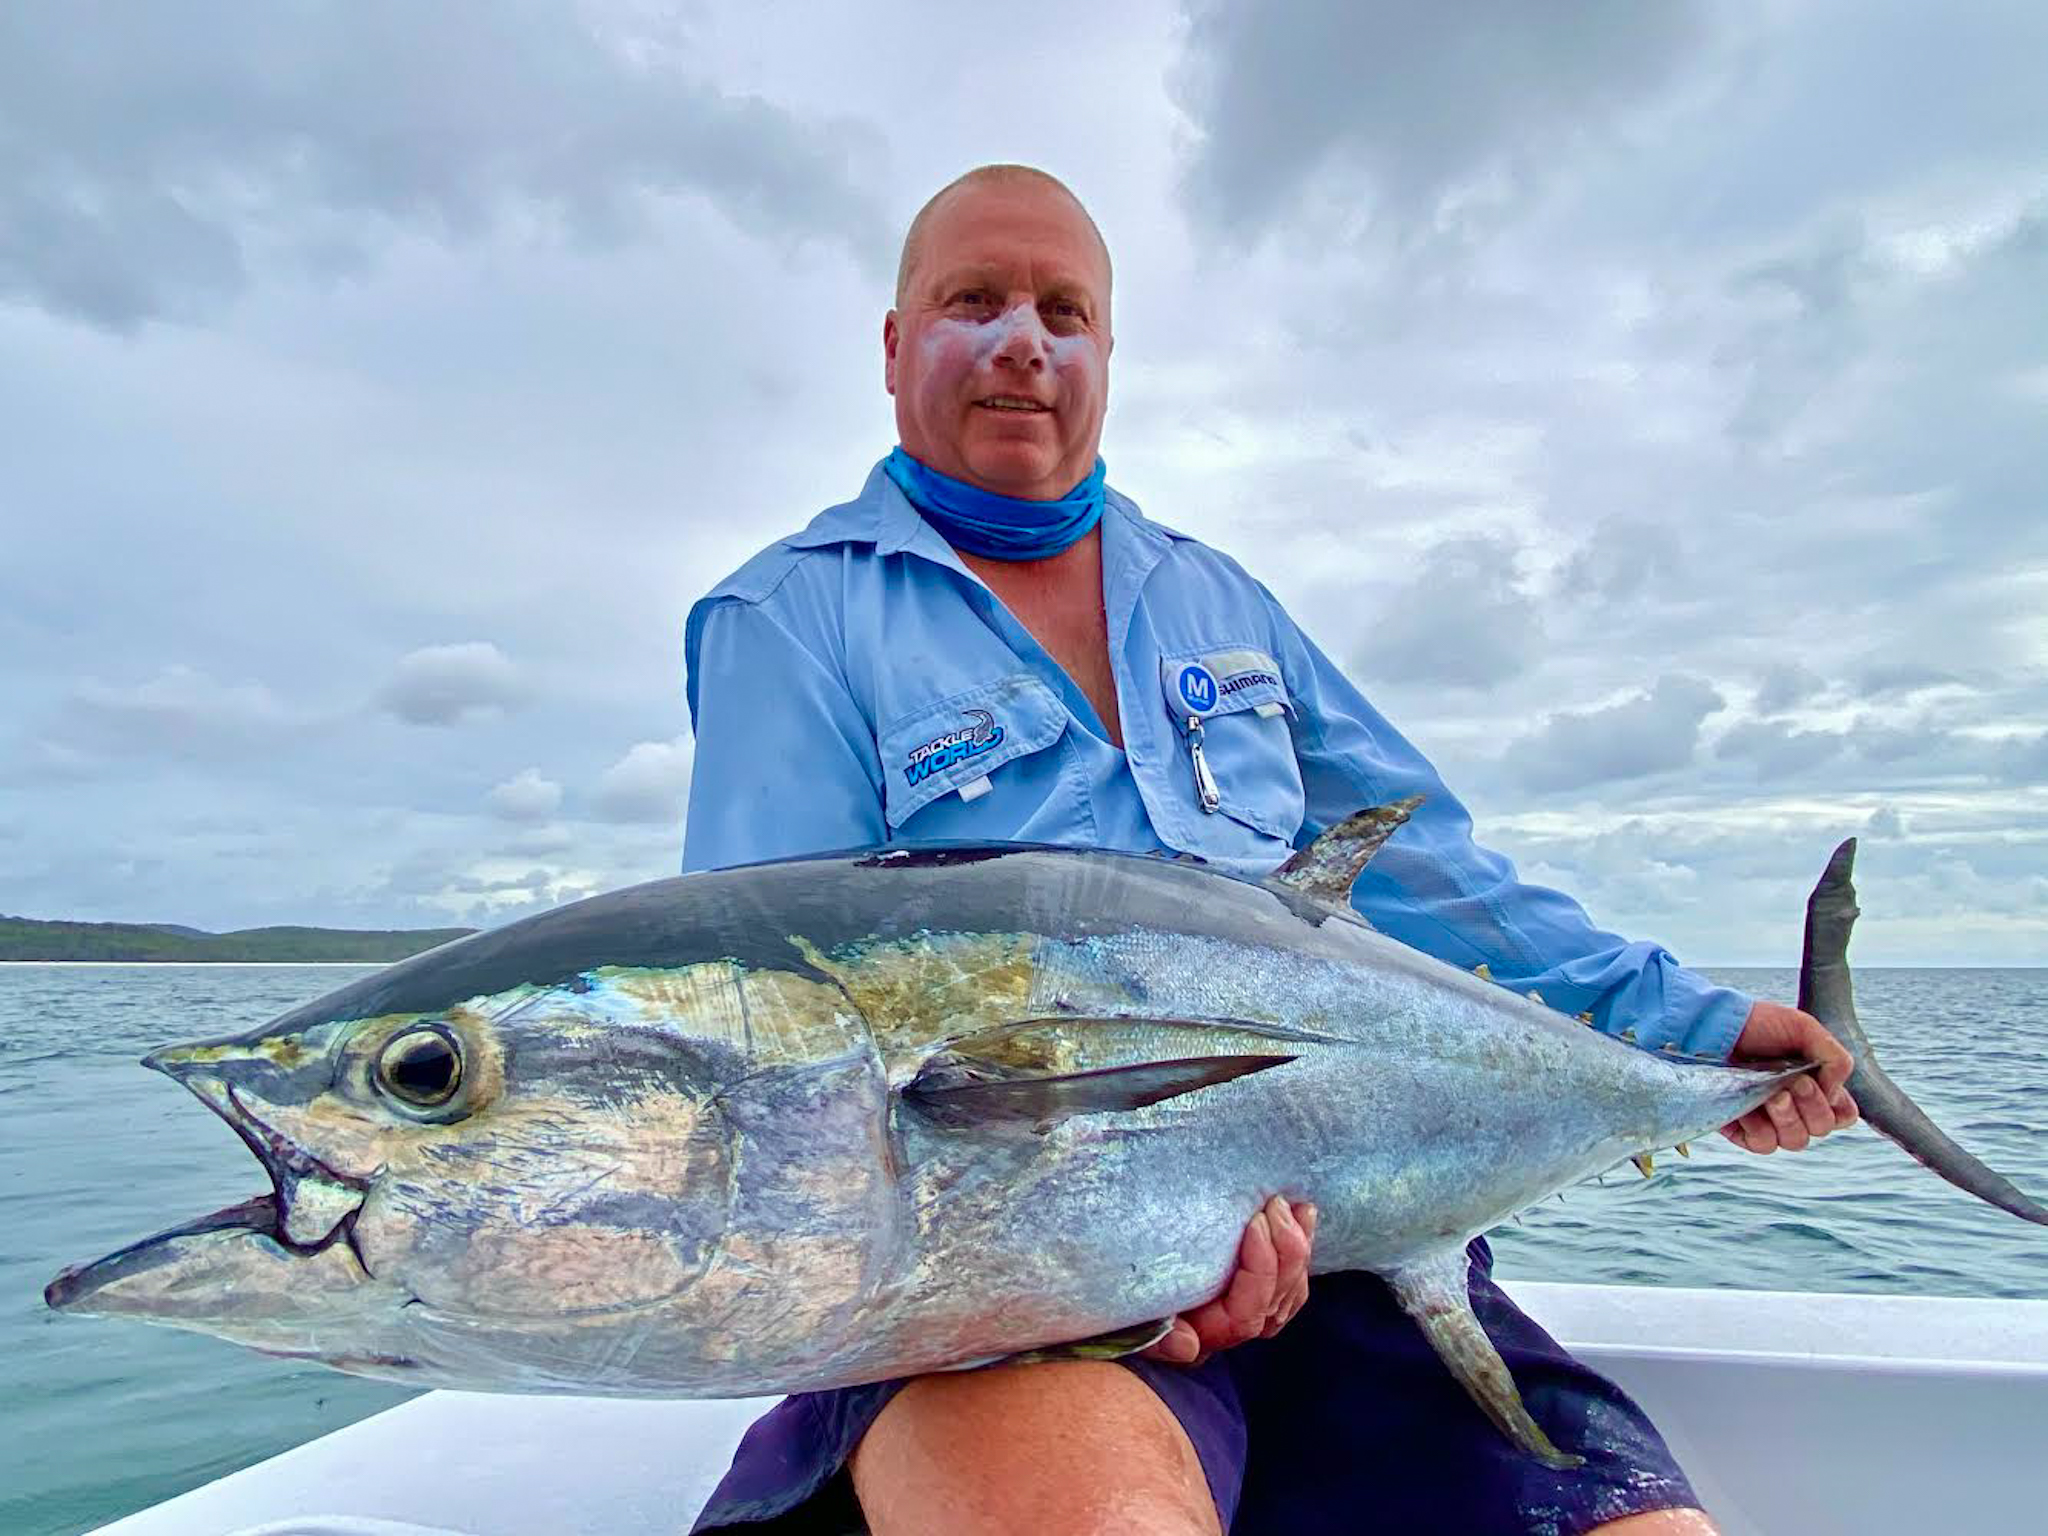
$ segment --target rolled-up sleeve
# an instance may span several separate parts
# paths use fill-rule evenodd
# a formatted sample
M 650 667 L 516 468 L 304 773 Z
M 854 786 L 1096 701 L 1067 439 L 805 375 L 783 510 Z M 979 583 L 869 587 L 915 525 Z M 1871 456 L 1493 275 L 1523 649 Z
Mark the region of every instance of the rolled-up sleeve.
M 1370 864 L 1354 888 L 1354 905 L 1375 927 L 1408 945 L 1469 970 L 1484 964 L 1496 981 L 1571 1014 L 1590 1013 L 1597 1028 L 1654 1050 L 1668 1045 L 1683 1053 L 1726 1059 L 1748 1015 L 1752 999 L 1687 970 L 1663 947 L 1604 932 L 1570 896 L 1520 880 L 1510 859 L 1475 842 L 1470 815 L 1427 760 L 1368 703 L 1268 594 L 1276 642 L 1295 707 L 1295 742 L 1304 782 L 1306 812 L 1300 843 L 1361 807 L 1421 793 L 1425 803 Z
M 712 598 L 691 614 L 686 641 L 687 691 L 696 741 L 684 842 L 683 869 L 691 871 L 836 849 L 869 846 L 885 841 L 880 770 L 873 734 L 836 665 L 806 646 L 761 606 L 738 598 Z

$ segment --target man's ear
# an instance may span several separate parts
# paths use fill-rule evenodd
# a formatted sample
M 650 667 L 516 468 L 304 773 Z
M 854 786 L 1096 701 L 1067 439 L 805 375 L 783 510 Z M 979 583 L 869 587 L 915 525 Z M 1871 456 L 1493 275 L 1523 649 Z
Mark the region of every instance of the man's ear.
M 900 343 L 900 330 L 896 312 L 892 309 L 885 316 L 882 335 L 885 365 L 885 389 L 893 396 L 896 392 L 896 364 L 898 348 Z

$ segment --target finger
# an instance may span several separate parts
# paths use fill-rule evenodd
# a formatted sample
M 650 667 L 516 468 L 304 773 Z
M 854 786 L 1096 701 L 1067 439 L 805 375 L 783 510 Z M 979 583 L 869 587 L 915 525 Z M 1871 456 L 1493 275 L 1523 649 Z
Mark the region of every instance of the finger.
M 1202 1350 L 1196 1331 L 1185 1318 L 1177 1318 L 1166 1336 L 1142 1352 L 1141 1356 L 1175 1364 L 1192 1364 Z
M 1779 1149 L 1776 1133 L 1768 1114 L 1759 1108 L 1748 1113 L 1734 1123 L 1735 1135 L 1729 1137 L 1745 1150 L 1758 1155 L 1769 1155 Z
M 1854 1070 L 1854 1059 L 1846 1048 L 1827 1028 L 1809 1015 L 1803 1015 L 1810 1023 L 1801 1045 L 1802 1053 L 1820 1065 L 1818 1085 L 1824 1096 L 1830 1097 L 1844 1085 Z
M 1252 1219 L 1241 1242 L 1239 1267 L 1221 1301 L 1237 1340 L 1255 1336 L 1269 1315 L 1279 1286 L 1279 1260 L 1273 1237 L 1271 1219 L 1263 1208 Z
M 1291 1288 L 1297 1278 L 1306 1273 L 1311 1244 L 1309 1236 L 1296 1217 L 1289 1203 L 1277 1198 L 1267 1209 L 1276 1252 L 1278 1288 L 1282 1293 Z
M 1764 1106 L 1779 1146 L 1792 1151 L 1804 1150 L 1810 1139 L 1788 1092 L 1781 1090 L 1772 1095 Z
M 1304 1276 L 1290 1295 L 1284 1310 L 1283 1322 L 1292 1320 L 1306 1305 L 1309 1295 L 1309 1278 Z
M 1184 1315 L 1185 1319 L 1196 1329 L 1204 1353 L 1226 1348 L 1258 1335 L 1271 1309 L 1278 1286 L 1278 1262 L 1267 1213 L 1263 1207 L 1251 1218 L 1240 1244 L 1238 1264 L 1222 1296 Z
M 1241 1239 L 1238 1257 L 1238 1273 L 1233 1282 L 1244 1277 L 1245 1273 L 1271 1278 L 1278 1273 L 1278 1258 L 1274 1243 L 1272 1219 L 1263 1205 L 1251 1218 Z
M 1861 1118 L 1860 1109 L 1851 1095 L 1844 1089 L 1836 1092 L 1830 1099 L 1830 1105 L 1835 1117 L 1836 1129 L 1845 1129 L 1855 1124 Z
M 1276 1301 L 1275 1307 L 1261 1329 L 1261 1337 L 1271 1338 L 1291 1320 L 1306 1302 L 1308 1291 L 1306 1276 L 1287 1289 Z
M 1827 1136 L 1836 1128 L 1834 1110 L 1819 1085 L 1809 1076 L 1795 1081 L 1791 1089 L 1795 1111 L 1809 1136 L 1816 1139 Z
M 1302 1202 L 1294 1205 L 1294 1214 L 1310 1238 L 1312 1244 L 1319 1222 L 1319 1209 L 1311 1202 Z
M 1178 1321 L 1187 1325 L 1196 1336 L 1198 1356 L 1236 1343 L 1229 1314 L 1220 1300 L 1208 1303 L 1182 1315 Z

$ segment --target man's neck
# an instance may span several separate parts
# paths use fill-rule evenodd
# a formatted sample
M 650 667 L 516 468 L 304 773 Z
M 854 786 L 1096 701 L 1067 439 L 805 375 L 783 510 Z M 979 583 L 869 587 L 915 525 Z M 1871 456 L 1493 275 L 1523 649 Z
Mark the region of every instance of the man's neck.
M 1109 651 L 1102 578 L 1101 537 L 1099 526 L 1056 555 L 1029 561 L 998 560 L 962 553 L 960 558 L 1063 669 L 1094 708 L 1113 744 L 1123 746 L 1114 670 Z

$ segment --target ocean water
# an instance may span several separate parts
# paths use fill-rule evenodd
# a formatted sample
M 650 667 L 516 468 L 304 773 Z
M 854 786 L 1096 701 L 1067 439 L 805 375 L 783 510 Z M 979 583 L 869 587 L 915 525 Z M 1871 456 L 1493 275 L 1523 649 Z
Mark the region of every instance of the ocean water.
M 399 1402 L 404 1391 L 262 1358 L 215 1341 L 121 1322 L 51 1316 L 40 1289 L 64 1264 L 95 1257 L 148 1232 L 260 1192 L 263 1176 L 233 1135 L 172 1082 L 135 1065 L 141 1052 L 160 1044 L 251 1027 L 370 968 L 0 966 L 0 1355 L 7 1367 L 0 1407 L 0 1532 L 21 1536 L 83 1531 Z M 1647 1284 L 2048 1298 L 2048 1248 L 2039 1231 L 1956 1192 L 1875 1136 L 1859 1130 L 1803 1155 L 1750 1156 L 1709 1137 L 1684 1161 L 1666 1154 L 1649 1181 L 1627 1168 L 1542 1205 L 1496 1235 L 1501 1272 L 1514 1277 Z M 2048 1190 L 2048 970 L 1866 970 L 1858 974 L 1859 1011 L 1888 1068 L 1950 1132 L 2039 1196 Z M 1791 997 L 1791 971 L 1715 971 L 1717 978 L 1760 995 Z

